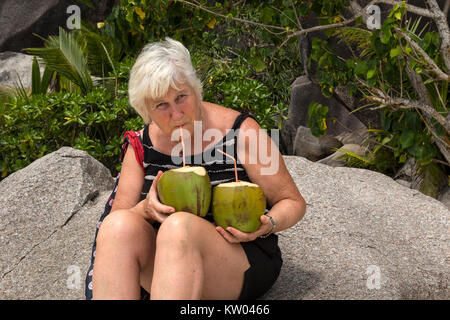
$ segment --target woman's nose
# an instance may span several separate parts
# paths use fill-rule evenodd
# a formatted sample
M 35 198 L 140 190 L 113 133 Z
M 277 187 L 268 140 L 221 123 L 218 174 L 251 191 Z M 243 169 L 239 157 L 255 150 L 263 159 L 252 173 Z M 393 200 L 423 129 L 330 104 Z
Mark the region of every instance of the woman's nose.
M 181 107 L 174 104 L 172 110 L 172 117 L 174 120 L 178 120 L 182 118 L 184 115 L 181 109 Z

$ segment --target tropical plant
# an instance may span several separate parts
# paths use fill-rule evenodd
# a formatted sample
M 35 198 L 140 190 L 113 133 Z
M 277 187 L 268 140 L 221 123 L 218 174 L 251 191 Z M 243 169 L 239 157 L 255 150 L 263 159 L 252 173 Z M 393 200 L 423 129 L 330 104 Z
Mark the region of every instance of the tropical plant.
M 369 128 L 370 138 L 370 152 L 365 159 L 358 159 L 350 152 L 345 153 L 347 160 L 369 168 L 393 175 L 406 160 L 412 158 L 417 164 L 415 172 L 423 177 L 420 189 L 425 193 L 437 198 L 443 180 L 447 182 L 450 165 L 450 150 L 449 146 L 450 124 L 448 118 L 448 88 L 450 64 L 450 33 L 446 17 L 435 0 L 426 0 L 427 9 L 397 1 L 371 1 L 362 7 L 357 0 L 349 1 L 319 0 L 315 1 L 289 0 L 270 0 L 259 6 L 260 16 L 245 17 L 246 10 L 236 10 L 236 6 L 221 6 L 213 11 L 206 1 L 182 1 L 183 3 L 212 14 L 225 20 L 231 20 L 249 26 L 258 26 L 263 37 L 280 43 L 280 48 L 313 32 L 322 31 L 326 37 L 313 37 L 309 64 L 315 61 L 317 65 L 317 80 L 325 97 L 334 96 L 336 87 L 345 86 L 351 94 L 359 93 L 369 103 L 353 110 L 353 114 L 368 108 L 379 111 L 383 128 Z M 369 30 L 365 22 L 367 9 L 378 3 L 392 4 L 392 10 L 379 29 Z M 326 107 L 314 102 L 310 107 L 311 112 L 309 122 L 315 135 L 326 134 L 326 121 L 335 120 L 328 116 Z M 340 39 L 351 52 L 350 56 L 340 56 L 331 44 L 333 39 Z M 434 29 L 429 26 L 419 28 L 421 22 L 408 17 L 408 11 L 427 18 Z M 319 24 L 307 28 L 302 25 L 310 22 L 314 15 Z
M 440 190 L 448 183 L 447 173 L 450 157 L 449 141 L 450 125 L 446 119 L 448 112 L 448 82 L 450 78 L 446 73 L 445 58 L 446 53 L 442 51 L 441 39 L 438 32 L 428 31 L 426 26 L 418 30 L 420 20 L 406 19 L 407 6 L 405 2 L 395 6 L 379 30 L 367 31 L 362 23 L 349 27 L 342 27 L 330 33 L 357 48 L 354 56 L 348 59 L 339 56 L 324 40 L 314 39 L 311 58 L 318 62 L 318 78 L 324 95 L 331 94 L 336 86 L 345 85 L 362 92 L 368 103 L 361 108 L 372 107 L 373 110 L 380 110 L 382 128 L 378 129 L 369 128 L 371 139 L 375 144 L 368 156 L 367 167 L 375 168 L 379 171 L 393 175 L 407 159 L 412 158 L 417 162 L 415 173 L 421 175 L 420 191 L 437 198 Z M 355 157 L 352 153 L 344 152 L 348 163 Z
M 141 118 L 131 110 L 126 95 L 115 97 L 106 89 L 102 87 L 95 87 L 86 94 L 64 91 L 33 95 L 29 97 L 12 97 L 5 103 L 0 104 L 0 174 L 1 178 L 24 167 L 47 153 L 55 151 L 63 146 L 69 146 L 86 151 L 110 169 L 114 175 L 120 170 L 120 160 L 118 156 L 121 150 L 121 137 L 126 130 L 140 130 L 143 125 Z
M 43 39 L 45 43 L 45 47 L 41 48 L 30 48 L 24 49 L 29 53 L 41 57 L 48 68 L 64 79 L 62 83 L 66 83 L 67 87 L 71 88 L 71 84 L 75 85 L 81 92 L 86 93 L 92 90 L 93 86 L 93 83 L 88 65 L 87 60 L 81 46 L 80 36 L 75 33 L 69 33 L 60 27 L 58 36 L 51 36 L 47 39 Z

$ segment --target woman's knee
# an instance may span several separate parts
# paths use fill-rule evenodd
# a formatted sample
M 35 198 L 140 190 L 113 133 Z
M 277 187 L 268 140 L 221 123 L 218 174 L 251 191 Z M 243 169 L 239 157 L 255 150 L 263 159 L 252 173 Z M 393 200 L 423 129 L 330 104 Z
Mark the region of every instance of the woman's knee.
M 154 231 L 152 227 L 145 219 L 126 209 L 112 211 L 103 221 L 100 226 L 99 232 L 97 238 L 97 242 L 110 241 L 131 241 L 136 242 L 137 238 L 142 237 L 154 236 Z
M 205 221 L 201 218 L 187 212 L 179 211 L 181 212 L 176 212 L 170 215 L 164 220 L 159 229 L 157 237 L 157 245 L 174 245 L 182 243 L 195 244 L 197 239 L 201 234 L 201 229 L 204 228 Z

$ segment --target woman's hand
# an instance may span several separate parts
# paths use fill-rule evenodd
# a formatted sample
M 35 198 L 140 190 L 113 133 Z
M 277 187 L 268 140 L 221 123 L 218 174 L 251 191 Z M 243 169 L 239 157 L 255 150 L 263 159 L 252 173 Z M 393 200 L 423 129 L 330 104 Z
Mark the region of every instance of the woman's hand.
M 253 232 L 243 232 L 235 228 L 231 227 L 227 227 L 226 230 L 218 225 L 216 229 L 228 242 L 233 243 L 247 242 L 252 241 L 261 236 L 266 234 L 272 230 L 272 224 L 269 217 L 265 215 L 260 216 L 261 225 L 257 230 Z
M 176 211 L 173 207 L 165 205 L 160 202 L 158 198 L 157 191 L 157 182 L 163 173 L 161 170 L 160 170 L 154 180 L 147 195 L 146 199 L 142 200 L 142 205 L 143 207 L 141 211 L 145 218 L 149 220 L 156 221 L 161 223 L 167 218 L 168 214 L 174 213 Z

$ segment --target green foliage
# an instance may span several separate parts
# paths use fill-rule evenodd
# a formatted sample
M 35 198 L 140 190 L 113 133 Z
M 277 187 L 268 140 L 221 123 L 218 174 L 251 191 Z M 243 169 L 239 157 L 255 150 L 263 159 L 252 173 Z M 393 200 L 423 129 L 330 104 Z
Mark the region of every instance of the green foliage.
M 33 58 L 32 71 L 32 89 L 31 93 L 32 95 L 41 94 L 46 94 L 50 84 L 50 82 L 54 73 L 46 66 L 43 73 L 42 77 L 41 79 L 39 64 L 36 57 Z
M 42 78 L 38 71 L 37 59 L 32 69 L 33 86 L 31 95 L 24 89 L 15 94 L 5 92 L 1 94 L 2 103 L 0 108 L 2 159 L 0 173 L 5 176 L 25 166 L 34 160 L 65 145 L 85 150 L 109 167 L 115 173 L 119 168 L 120 140 L 125 130 L 140 130 L 144 123 L 128 106 L 127 88 L 130 70 L 138 53 L 145 44 L 168 36 L 181 41 L 187 46 L 204 84 L 205 100 L 220 104 L 241 111 L 250 111 L 264 128 L 281 128 L 285 119 L 290 95 L 290 86 L 302 68 L 295 41 L 277 50 L 283 39 L 255 26 L 246 26 L 234 21 L 216 16 L 179 1 L 166 1 L 128 0 L 113 8 L 109 17 L 95 26 L 82 22 L 82 29 L 69 32 L 60 29 L 59 35 L 46 38 L 44 48 L 29 48 L 28 52 L 39 57 L 39 63 L 45 63 L 46 69 Z M 260 16 L 277 23 L 294 18 L 289 3 L 285 3 L 285 16 L 281 18 L 276 14 L 262 15 L 261 11 L 264 5 L 257 1 L 250 1 L 243 7 L 233 6 L 231 1 L 216 3 L 215 10 L 228 15 L 257 21 Z M 55 92 L 46 92 L 49 85 Z M 87 6 L 93 3 L 83 1 Z
M 288 106 L 277 97 L 269 87 L 274 83 L 265 83 L 257 77 L 257 72 L 247 60 L 241 56 L 232 59 L 226 58 L 215 58 L 204 54 L 204 52 L 196 51 L 192 57 L 194 64 L 198 66 L 204 87 L 205 94 L 203 100 L 214 102 L 239 111 L 252 113 L 263 128 L 267 129 L 272 128 L 281 128 L 282 121 L 286 119 L 286 115 Z
M 121 44 L 117 39 L 111 38 L 104 34 L 99 32 L 96 27 L 86 23 L 82 23 L 80 30 L 73 31 L 79 38 L 79 40 L 82 50 L 87 58 L 87 62 L 91 75 L 103 78 L 104 79 L 111 73 L 115 76 L 117 75 L 116 68 L 120 61 L 122 53 Z
M 64 77 L 79 88 L 84 94 L 92 90 L 93 84 L 87 62 L 79 41 L 79 37 L 75 36 L 75 33 L 68 33 L 60 27 L 59 30 L 59 36 L 51 36 L 47 39 L 45 39 L 45 48 L 31 48 L 25 49 L 28 53 L 39 56 L 44 60 L 47 67 L 51 70 L 56 72 L 60 75 Z
M 309 106 L 308 114 L 309 114 L 308 122 L 308 126 L 311 130 L 312 134 L 318 137 L 325 135 L 327 127 L 326 121 L 330 118 L 328 114 L 328 107 L 316 102 L 311 102 Z
M 183 42 L 186 46 L 197 40 L 205 28 L 214 28 L 213 17 L 202 11 L 194 9 L 185 5 L 179 1 L 157 0 L 122 0 L 120 6 L 114 7 L 109 17 L 101 24 L 100 33 L 120 42 L 120 45 L 123 55 L 129 55 L 136 56 L 146 43 L 163 39 L 166 35 Z
M 311 59 L 317 62 L 319 67 L 318 78 L 324 96 L 330 96 L 337 86 L 347 85 L 352 93 L 358 90 L 367 98 L 378 95 L 381 90 L 386 96 L 422 101 L 423 98 L 409 78 L 408 73 L 419 75 L 424 84 L 433 107 L 445 117 L 448 113 L 448 82 L 434 80 L 431 67 L 426 61 L 397 30 L 401 30 L 420 46 L 436 64 L 445 70 L 440 51 L 440 39 L 437 33 L 418 29 L 418 21 L 405 23 L 406 8 L 404 3 L 395 5 L 379 30 L 368 31 L 361 25 L 330 30 L 330 36 L 339 38 L 353 48 L 353 57 L 345 59 L 337 55 L 335 49 L 328 44 L 328 40 L 313 38 Z M 439 179 L 435 176 L 446 177 L 445 168 L 436 161 L 445 161 L 436 145 L 430 129 L 446 140 L 449 134 L 433 118 L 430 125 L 425 123 L 424 114 L 416 109 L 397 109 L 393 106 L 381 110 L 381 118 L 382 130 L 368 130 L 375 145 L 368 155 L 372 162 L 362 161 L 353 154 L 346 153 L 347 164 L 356 164 L 391 175 L 409 158 L 414 158 L 418 164 L 418 172 L 422 172 L 424 180 L 420 191 L 436 197 Z M 318 123 L 327 115 L 318 112 L 310 114 L 310 123 Z M 312 128 L 313 134 L 320 135 L 323 131 Z M 369 103 L 366 107 L 376 103 Z M 434 174 L 429 174 L 430 169 Z
M 248 111 L 255 115 L 263 128 L 282 128 L 286 119 L 291 84 L 304 70 L 297 45 L 296 37 L 287 39 L 286 35 L 299 29 L 298 21 L 303 17 L 317 16 L 321 25 L 343 21 L 343 13 L 350 1 L 319 0 L 315 1 L 294 0 L 242 1 L 238 7 L 233 1 L 192 1 L 191 5 L 183 1 L 155 0 L 125 0 L 113 9 L 109 17 L 95 26 L 83 23 L 82 29 L 68 33 L 61 29 L 59 36 L 47 39 L 44 48 L 29 49 L 29 53 L 39 56 L 46 65 L 46 70 L 41 78 L 37 60 L 33 64 L 31 93 L 19 85 L 14 94 L 3 90 L 0 94 L 0 143 L 2 154 L 0 169 L 2 177 L 21 168 L 40 156 L 66 145 L 85 150 L 116 172 L 120 167 L 119 158 L 121 137 L 125 130 L 140 130 L 144 122 L 128 107 L 127 86 L 130 69 L 143 46 L 168 36 L 181 41 L 189 50 L 204 85 L 205 100 L 241 111 Z M 318 63 L 318 80 L 324 96 L 330 97 L 337 86 L 346 85 L 352 94 L 358 91 L 366 97 L 373 96 L 376 88 L 388 96 L 420 100 L 420 96 L 408 78 L 406 70 L 410 70 L 421 77 L 433 107 L 445 118 L 448 113 L 448 82 L 435 80 L 429 65 L 395 29 L 398 28 L 407 34 L 444 70 L 440 48 L 440 35 L 425 28 L 419 29 L 419 21 L 405 21 L 406 10 L 404 3 L 394 6 L 388 18 L 384 20 L 380 30 L 367 30 L 359 18 L 354 25 L 325 30 L 328 39 L 313 38 L 311 59 Z M 447 177 L 442 164 L 443 158 L 432 137 L 430 128 L 448 142 L 448 133 L 432 118 L 431 125 L 425 123 L 423 113 L 415 109 L 399 110 L 390 105 L 381 111 L 382 129 L 368 128 L 373 145 L 367 155 L 361 156 L 342 149 L 347 165 L 366 168 L 393 175 L 408 158 L 414 157 L 423 176 L 422 191 L 434 196 L 440 176 Z M 335 121 L 328 114 L 328 107 L 313 102 L 309 107 L 309 126 L 316 136 L 325 135 L 328 121 Z M 336 38 L 351 47 L 352 57 L 339 57 L 329 42 L 330 38 Z M 198 8 L 203 6 L 221 15 L 214 15 Z M 92 1 L 79 1 L 92 7 Z M 256 22 L 252 24 L 243 23 L 241 19 Z M 377 104 L 373 100 L 362 108 Z M 46 92 L 50 86 L 57 92 Z
M 22 168 L 46 154 L 54 151 L 63 146 L 70 146 L 86 151 L 107 166 L 115 174 L 120 167 L 120 160 L 118 156 L 120 152 L 121 137 L 126 130 L 137 130 L 143 127 L 143 123 L 130 108 L 126 97 L 115 99 L 103 88 L 94 88 L 87 94 L 60 92 L 33 95 L 28 99 L 13 97 L 6 103 L 0 104 L 0 173 L 2 178 L 13 172 Z

